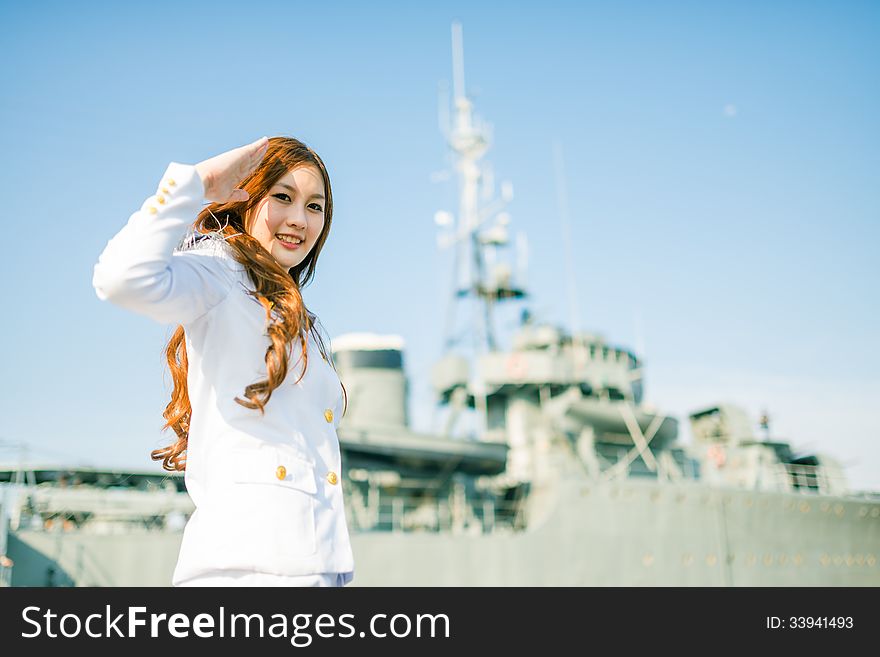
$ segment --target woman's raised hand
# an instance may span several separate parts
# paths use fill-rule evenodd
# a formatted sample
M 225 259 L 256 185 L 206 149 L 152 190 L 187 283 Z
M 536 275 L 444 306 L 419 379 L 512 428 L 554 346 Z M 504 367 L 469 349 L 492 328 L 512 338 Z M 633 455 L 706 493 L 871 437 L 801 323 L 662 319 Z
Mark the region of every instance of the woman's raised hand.
M 226 152 L 196 164 L 195 167 L 203 183 L 205 191 L 204 196 L 208 201 L 221 203 L 246 200 L 250 197 L 246 191 L 237 187 L 241 181 L 254 171 L 265 155 L 268 147 L 268 138 L 264 137 L 252 143 Z

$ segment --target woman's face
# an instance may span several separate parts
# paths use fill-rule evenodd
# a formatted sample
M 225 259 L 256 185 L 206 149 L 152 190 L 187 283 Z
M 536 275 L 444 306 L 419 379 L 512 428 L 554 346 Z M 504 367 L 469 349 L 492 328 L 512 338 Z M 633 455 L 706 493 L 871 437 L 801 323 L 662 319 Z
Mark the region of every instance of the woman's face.
M 267 195 L 251 210 L 253 222 L 249 224 L 251 233 L 285 270 L 289 270 L 302 262 L 317 242 L 324 225 L 325 192 L 323 179 L 318 169 L 312 164 L 304 164 L 291 169 L 271 187 Z M 298 245 L 293 242 L 304 240 Z

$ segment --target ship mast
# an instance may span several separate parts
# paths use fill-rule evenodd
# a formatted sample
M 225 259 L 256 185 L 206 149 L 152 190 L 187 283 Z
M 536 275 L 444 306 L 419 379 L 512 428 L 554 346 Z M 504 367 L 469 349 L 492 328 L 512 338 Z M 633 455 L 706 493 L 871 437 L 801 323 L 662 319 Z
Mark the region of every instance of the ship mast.
M 459 205 L 457 218 L 448 213 L 438 212 L 435 219 L 439 225 L 451 227 L 451 232 L 439 238 L 441 248 L 451 247 L 455 249 L 454 291 L 448 314 L 445 341 L 447 349 L 456 343 L 454 321 L 456 302 L 470 297 L 476 299 L 474 325 L 478 330 L 470 333 L 474 338 L 475 356 L 484 351 L 492 352 L 498 349 L 493 322 L 493 305 L 502 300 L 522 297 L 526 294 L 512 285 L 510 268 L 502 263 L 496 263 L 496 249 L 508 244 L 507 224 L 510 217 L 502 211 L 512 198 L 512 186 L 508 183 L 502 186 L 501 198 L 495 198 L 491 172 L 480 163 L 491 144 L 491 128 L 475 117 L 472 103 L 465 93 L 462 26 L 457 22 L 452 25 L 453 74 L 452 125 L 447 127 L 446 140 L 453 153 L 459 186 Z M 493 219 L 494 225 L 486 226 Z

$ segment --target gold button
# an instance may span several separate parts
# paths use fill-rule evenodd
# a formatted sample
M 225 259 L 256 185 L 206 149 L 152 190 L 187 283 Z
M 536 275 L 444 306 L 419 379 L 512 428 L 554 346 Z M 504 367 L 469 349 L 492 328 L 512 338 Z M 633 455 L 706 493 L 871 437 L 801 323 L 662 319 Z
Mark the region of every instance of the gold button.
M 333 485 L 337 484 L 338 480 L 338 478 L 335 472 L 332 471 L 328 473 L 326 477 L 328 482 Z
M 276 470 L 276 477 L 280 480 L 284 480 L 286 477 L 287 472 L 285 466 L 281 465 L 279 465 Z
M 161 192 L 168 195 L 169 191 L 166 187 L 162 187 L 164 188 L 161 188 Z
M 165 202 L 165 198 L 162 196 L 160 195 L 156 197 L 159 204 L 164 204 Z
M 151 206 L 148 209 L 149 213 L 152 214 L 156 214 L 158 211 L 155 207 Z
M 176 185 L 176 182 L 172 179 L 169 178 L 167 182 L 169 186 L 173 186 L 172 187 Z
M 328 423 L 332 422 L 333 420 L 333 413 L 331 409 L 326 409 L 324 413 L 325 418 Z

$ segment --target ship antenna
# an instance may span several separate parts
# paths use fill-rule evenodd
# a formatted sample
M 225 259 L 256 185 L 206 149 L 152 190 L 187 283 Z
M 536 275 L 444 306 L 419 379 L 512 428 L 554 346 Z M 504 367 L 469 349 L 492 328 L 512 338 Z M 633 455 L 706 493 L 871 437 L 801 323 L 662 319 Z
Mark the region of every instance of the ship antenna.
M 462 27 L 460 22 L 455 21 L 452 25 L 453 71 L 453 89 L 455 99 L 465 98 L 464 75 L 463 50 Z
M 465 96 L 462 25 L 455 21 L 452 25 L 453 66 L 453 114 L 447 140 L 453 153 L 459 184 L 459 204 L 457 216 L 444 212 L 435 214 L 435 220 L 439 225 L 449 227 L 451 233 L 439 240 L 440 247 L 455 247 L 455 282 L 452 303 L 453 307 L 458 299 L 473 294 L 481 301 L 489 301 L 483 304 L 482 331 L 474 333 L 476 353 L 480 351 L 479 343 L 484 339 L 490 351 L 495 347 L 491 316 L 491 301 L 487 299 L 484 277 L 485 266 L 479 232 L 481 225 L 495 214 L 480 208 L 479 195 L 481 182 L 485 181 L 479 162 L 490 146 L 487 127 L 474 119 L 472 102 Z M 449 310 L 447 325 L 447 348 L 453 344 L 451 322 L 455 311 Z

